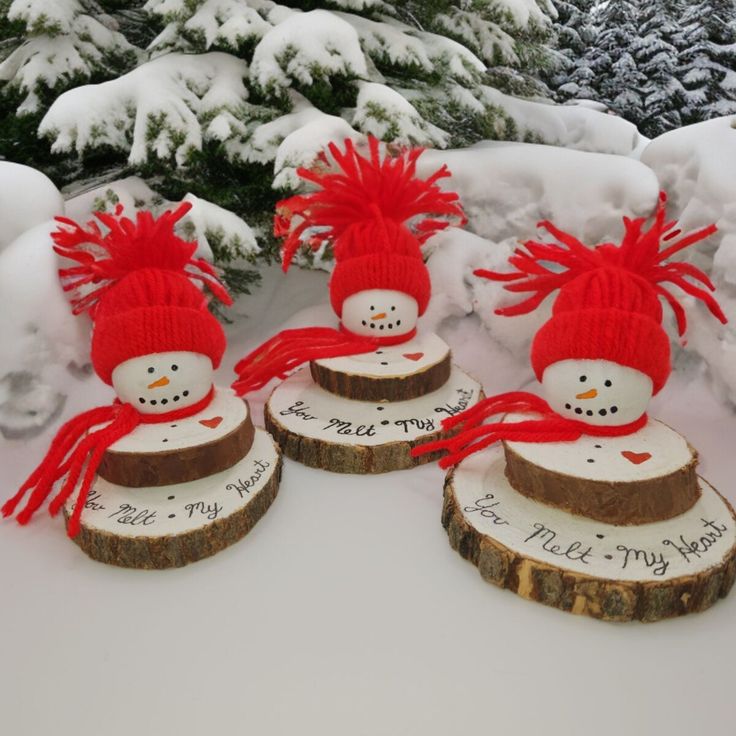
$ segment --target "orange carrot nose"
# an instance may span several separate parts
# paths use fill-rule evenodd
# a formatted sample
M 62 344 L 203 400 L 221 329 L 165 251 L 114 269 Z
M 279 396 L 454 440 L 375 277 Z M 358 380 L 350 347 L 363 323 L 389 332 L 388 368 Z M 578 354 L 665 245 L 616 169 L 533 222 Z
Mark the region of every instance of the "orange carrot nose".
M 598 393 L 596 389 L 591 389 L 583 393 L 577 394 L 575 398 L 578 399 L 592 399 L 597 397 Z
M 167 386 L 170 382 L 167 376 L 164 376 L 159 379 L 148 385 L 147 388 L 150 389 Z
M 386 318 L 386 314 L 387 313 L 384 312 L 373 315 L 371 318 L 373 320 L 377 320 Z

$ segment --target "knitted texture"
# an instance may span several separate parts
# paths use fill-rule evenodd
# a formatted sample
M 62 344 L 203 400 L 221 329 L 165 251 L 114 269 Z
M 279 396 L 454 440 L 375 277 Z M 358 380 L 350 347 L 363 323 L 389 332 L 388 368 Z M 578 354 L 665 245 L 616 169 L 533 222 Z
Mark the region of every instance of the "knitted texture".
M 112 215 L 97 212 L 96 217 L 108 229 L 104 235 L 94 220 L 83 227 L 66 218 L 57 218 L 62 226 L 52 234 L 57 253 L 78 263 L 58 271 L 65 290 L 74 292 L 72 303 L 75 315 L 88 310 L 93 319 L 91 358 L 96 373 L 109 385 L 114 368 L 128 359 L 161 352 L 189 351 L 208 355 L 216 368 L 226 347 L 222 328 L 208 310 L 206 297 L 194 281 L 202 282 L 222 303 L 232 304 L 231 298 L 219 282 L 210 264 L 193 257 L 197 245 L 176 237 L 173 226 L 192 206 L 186 203 L 156 219 L 148 212 L 138 213 L 136 222 L 121 216 L 121 207 Z M 95 408 L 73 418 L 60 428 L 44 458 L 13 497 L 2 506 L 2 514 L 9 517 L 28 494 L 28 499 L 15 518 L 25 525 L 52 493 L 57 482 L 62 486 L 49 505 L 49 512 L 55 516 L 78 487 L 78 495 L 66 529 L 71 538 L 79 534 L 83 510 L 98 468 L 108 447 L 143 423 L 165 423 L 193 415 L 207 408 L 214 395 L 213 387 L 198 403 L 161 414 L 143 414 L 128 402 Z
M 104 236 L 93 221 L 84 228 L 65 218 L 58 218 L 62 225 L 52 236 L 59 254 L 77 261 L 81 265 L 60 270 L 65 289 L 78 291 L 91 283 L 97 287 L 73 299 L 75 314 L 88 309 L 94 321 L 91 351 L 92 364 L 97 374 L 105 383 L 110 384 L 112 371 L 123 361 L 148 354 L 172 351 L 189 351 L 208 355 L 215 368 L 219 365 L 226 346 L 224 333 L 217 319 L 209 312 L 205 295 L 193 280 L 203 282 L 221 302 L 229 305 L 233 301 L 218 281 L 211 266 L 202 259 L 193 259 L 196 243 L 184 241 L 174 234 L 173 226 L 192 206 L 186 202 L 174 211 L 165 213 L 156 221 L 149 212 L 138 213 L 136 222 L 121 217 L 98 213 L 97 218 L 110 229 Z M 97 255 L 89 250 L 96 245 Z
M 476 275 L 496 281 L 507 282 L 505 288 L 513 293 L 532 293 L 519 303 L 496 310 L 497 314 L 510 316 L 534 311 L 552 292 L 559 291 L 553 305 L 552 316 L 537 333 L 532 343 L 531 360 L 537 379 L 542 381 L 545 369 L 553 363 L 568 359 L 603 359 L 639 370 L 652 378 L 654 394 L 663 387 L 671 371 L 669 338 L 662 327 L 663 312 L 660 297 L 664 298 L 674 311 L 680 336 L 687 330 L 684 308 L 664 284 L 672 284 L 704 303 L 712 314 L 724 324 L 727 319 L 712 294 L 714 286 L 704 273 L 687 262 L 667 262 L 672 255 L 715 233 L 715 224 L 681 237 L 675 223 L 665 221 L 665 195 L 661 194 L 658 208 L 651 226 L 646 228 L 647 218 L 632 220 L 624 217 L 625 235 L 620 245 L 606 244 L 590 248 L 548 222 L 539 223 L 561 244 L 528 241 L 508 259 L 517 271 L 506 273 L 478 270 Z M 542 263 L 556 264 L 555 271 Z
M 430 280 L 420 247 L 430 236 L 448 226 L 451 220 L 465 222 L 457 194 L 441 191 L 435 182 L 450 175 L 445 165 L 425 180 L 416 176 L 416 163 L 423 150 L 409 150 L 394 158 L 388 156 L 381 158 L 378 139 L 370 137 L 368 158 L 359 154 L 350 140 L 346 140 L 344 152 L 332 143 L 328 148 L 337 170 L 329 170 L 326 156 L 321 157 L 317 169 L 298 169 L 299 176 L 318 187 L 314 192 L 289 198 L 278 203 L 274 226 L 275 236 L 285 238 L 282 254 L 284 272 L 288 269 L 299 247 L 304 243 L 316 250 L 327 242 L 332 242 L 335 264 L 329 287 L 331 304 L 338 317 L 342 318 L 343 304 L 348 297 L 363 291 L 377 289 L 398 291 L 410 295 L 417 303 L 419 316 L 427 309 L 431 290 Z M 371 352 L 379 346 L 404 342 L 415 337 L 415 329 L 395 338 L 381 338 L 353 334 L 342 325 L 338 328 L 312 327 L 282 331 L 239 361 L 235 368 L 237 376 L 232 388 L 240 395 L 259 389 L 275 378 L 285 378 L 289 372 L 309 361 Z M 438 215 L 449 219 L 437 220 Z
M 307 235 L 308 245 L 317 251 L 325 242 L 331 242 L 334 248 L 335 266 L 330 283 L 331 303 L 337 315 L 341 316 L 342 304 L 348 296 L 367 289 L 393 289 L 409 294 L 418 302 L 420 315 L 425 311 L 430 295 L 430 281 L 420 247 L 430 236 L 445 228 L 453 221 L 464 223 L 465 218 L 456 193 L 441 191 L 435 182 L 451 175 L 444 165 L 425 180 L 416 176 L 416 163 L 423 149 L 411 149 L 394 158 L 387 156 L 381 158 L 379 140 L 369 136 L 369 154 L 367 158 L 357 152 L 352 141 L 348 139 L 342 152 L 334 143 L 328 146 L 337 171 L 329 170 L 326 157 L 321 158 L 317 169 L 298 169 L 299 176 L 318 187 L 317 191 L 278 202 L 274 233 L 286 237 L 282 253 L 284 271 L 288 269 L 296 252 Z

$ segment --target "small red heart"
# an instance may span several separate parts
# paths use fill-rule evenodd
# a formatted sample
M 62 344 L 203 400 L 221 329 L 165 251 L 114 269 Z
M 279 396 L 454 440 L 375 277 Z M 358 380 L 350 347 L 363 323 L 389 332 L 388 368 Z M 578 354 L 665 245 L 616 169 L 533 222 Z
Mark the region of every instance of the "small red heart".
M 413 361 L 419 361 L 424 355 L 424 353 L 420 352 L 416 353 L 413 353 L 403 354 L 403 357 Z
M 653 456 L 647 452 L 639 453 L 628 451 L 622 451 L 621 454 L 630 462 L 636 465 L 638 465 L 648 460 Z
M 214 429 L 219 426 L 223 419 L 223 416 L 217 416 L 210 419 L 199 420 L 199 423 L 209 428 Z

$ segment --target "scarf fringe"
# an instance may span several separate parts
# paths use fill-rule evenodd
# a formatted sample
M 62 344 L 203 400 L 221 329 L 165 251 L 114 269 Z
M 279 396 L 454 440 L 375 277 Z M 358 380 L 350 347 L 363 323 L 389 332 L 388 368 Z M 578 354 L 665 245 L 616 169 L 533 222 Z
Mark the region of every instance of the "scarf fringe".
M 17 513 L 16 520 L 22 525 L 26 525 L 51 494 L 57 481 L 67 476 L 59 492 L 48 506 L 51 516 L 56 515 L 77 486 L 81 473 L 85 470 L 79 489 L 76 504 L 67 528 L 68 534 L 72 538 L 78 534 L 80 529 L 79 520 L 98 467 L 107 448 L 138 425 L 140 421 L 137 411 L 127 404 L 98 407 L 73 418 L 61 427 L 54 438 L 45 457 L 20 488 L 17 493 L 2 506 L 1 512 L 4 517 L 12 516 L 17 507 L 30 491 L 30 495 L 23 509 Z M 105 427 L 91 432 L 94 427 L 107 423 Z
M 238 377 L 232 384 L 233 390 L 241 396 L 260 389 L 275 378 L 284 379 L 290 372 L 309 361 L 354 355 L 371 352 L 384 343 L 379 339 L 358 336 L 345 330 L 325 327 L 308 327 L 282 331 L 264 343 L 238 362 L 235 367 Z M 409 333 L 398 343 L 411 339 L 415 333 Z
M 458 414 L 443 421 L 442 428 L 452 436 L 417 446 L 412 449 L 412 456 L 416 457 L 446 450 L 446 455 L 439 460 L 439 465 L 444 469 L 456 466 L 467 457 L 500 441 L 533 442 L 537 443 L 574 441 L 585 435 L 604 436 L 623 436 L 641 429 L 648 420 L 646 413 L 630 424 L 615 426 L 598 426 L 566 418 L 556 413 L 542 398 L 528 392 L 511 392 L 488 398 Z M 542 416 L 513 422 L 500 421 L 484 423 L 490 417 L 510 413 L 528 413 Z

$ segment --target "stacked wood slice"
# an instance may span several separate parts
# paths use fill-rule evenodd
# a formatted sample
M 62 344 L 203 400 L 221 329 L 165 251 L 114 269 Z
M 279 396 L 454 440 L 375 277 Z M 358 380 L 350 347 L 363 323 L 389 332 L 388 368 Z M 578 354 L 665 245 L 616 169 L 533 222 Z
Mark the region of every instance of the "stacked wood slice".
M 96 560 L 125 567 L 154 568 L 178 567 L 214 554 L 242 538 L 264 514 L 277 494 L 281 467 L 280 451 L 267 433 L 254 427 L 248 404 L 228 390 L 218 389 L 211 404 L 199 414 L 169 423 L 141 425 L 109 448 L 105 455 L 82 514 L 82 530 L 74 539 L 84 551 Z M 71 501 L 65 510 L 67 519 L 74 506 Z
M 574 443 L 528 443 L 510 442 L 467 459 L 448 475 L 445 487 L 443 521 L 453 547 L 476 565 L 487 580 L 527 598 L 571 612 L 614 621 L 653 621 L 706 609 L 731 589 L 736 575 L 736 519 L 730 504 L 696 473 L 697 453 L 678 432 L 652 419 L 642 430 L 625 437 L 585 437 Z
M 479 384 L 452 364 L 449 347 L 436 335 L 428 333 L 401 345 L 380 347 L 368 354 L 314 361 L 308 368 L 294 374 L 274 390 L 265 408 L 265 425 L 288 456 L 308 466 L 344 473 L 379 473 L 407 468 L 437 459 L 430 455 L 419 458 L 411 457 L 413 446 L 441 437 L 441 420 L 477 402 L 482 396 Z

